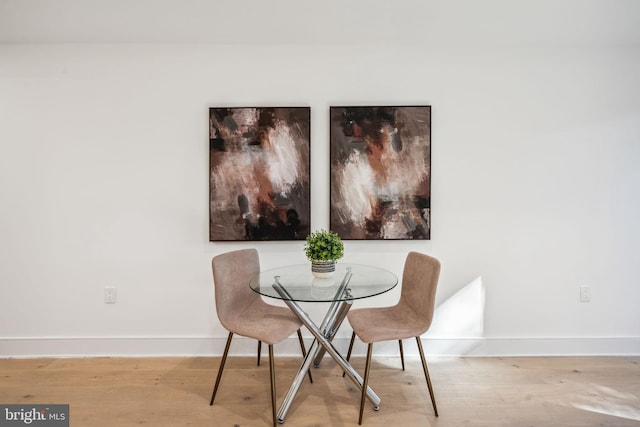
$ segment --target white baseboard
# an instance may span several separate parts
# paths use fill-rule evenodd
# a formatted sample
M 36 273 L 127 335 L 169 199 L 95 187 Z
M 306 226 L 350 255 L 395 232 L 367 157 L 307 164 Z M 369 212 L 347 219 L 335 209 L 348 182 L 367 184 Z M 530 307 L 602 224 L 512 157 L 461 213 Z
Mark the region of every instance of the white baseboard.
M 496 338 L 440 339 L 436 338 L 424 339 L 425 353 L 441 356 L 484 356 L 488 357 L 503 356 L 603 356 L 613 356 L 640 355 L 640 337 L 560 337 L 548 338 L 540 337 L 512 338 Z
M 0 358 L 65 357 L 109 357 L 220 356 L 224 348 L 227 336 L 214 338 L 202 337 L 54 337 L 0 338 Z M 640 355 L 640 337 L 601 337 L 591 338 L 561 337 L 559 338 L 422 338 L 424 349 L 428 357 L 456 357 L 561 356 L 595 356 L 600 355 L 615 356 Z M 255 356 L 257 347 L 256 340 L 235 336 L 229 353 L 238 356 Z M 300 351 L 297 338 L 293 336 L 274 347 L 277 355 L 292 356 L 299 355 Z M 375 344 L 374 353 L 379 356 L 398 356 L 398 347 L 395 341 Z M 404 345 L 405 356 L 417 356 L 417 347 L 414 340 L 405 340 Z M 340 352 L 346 353 L 350 339 L 337 337 L 333 342 Z M 365 344 L 355 341 L 353 356 L 364 356 L 366 349 Z M 304 338 L 307 348 L 311 342 L 311 338 Z

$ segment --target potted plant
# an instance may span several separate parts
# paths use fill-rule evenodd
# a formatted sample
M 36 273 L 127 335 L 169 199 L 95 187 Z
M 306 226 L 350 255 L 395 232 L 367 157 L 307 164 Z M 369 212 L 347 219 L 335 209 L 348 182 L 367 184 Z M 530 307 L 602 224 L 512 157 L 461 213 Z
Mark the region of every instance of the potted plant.
M 340 259 L 344 254 L 344 246 L 342 241 L 338 234 L 327 230 L 321 229 L 307 236 L 304 249 L 306 257 L 311 261 L 311 267 L 314 277 L 323 278 L 331 277 L 335 271 L 335 266 L 336 260 Z

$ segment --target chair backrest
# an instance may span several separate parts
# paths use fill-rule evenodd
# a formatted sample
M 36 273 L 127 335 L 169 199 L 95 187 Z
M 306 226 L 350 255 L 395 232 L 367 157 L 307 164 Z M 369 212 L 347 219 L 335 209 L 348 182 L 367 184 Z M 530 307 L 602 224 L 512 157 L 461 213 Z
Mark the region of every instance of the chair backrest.
M 423 329 L 423 333 L 429 329 L 433 317 L 435 306 L 435 297 L 441 266 L 438 260 L 425 254 L 414 252 L 410 252 L 406 258 L 403 273 L 401 295 L 399 303 L 414 311 L 420 319 L 420 325 Z
M 218 317 L 224 327 L 228 330 L 233 331 L 234 319 L 240 315 L 251 303 L 260 298 L 258 294 L 250 289 L 249 282 L 252 277 L 260 272 L 259 256 L 256 249 L 244 249 L 225 253 L 212 258 L 212 266 L 216 309 Z

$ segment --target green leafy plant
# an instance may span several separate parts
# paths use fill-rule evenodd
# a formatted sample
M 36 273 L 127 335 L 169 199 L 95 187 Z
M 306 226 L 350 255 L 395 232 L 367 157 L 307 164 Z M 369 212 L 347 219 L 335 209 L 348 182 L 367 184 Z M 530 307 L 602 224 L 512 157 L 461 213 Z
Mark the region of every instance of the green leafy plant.
M 307 236 L 304 249 L 306 257 L 311 261 L 334 261 L 340 259 L 344 254 L 344 245 L 337 233 L 321 229 Z

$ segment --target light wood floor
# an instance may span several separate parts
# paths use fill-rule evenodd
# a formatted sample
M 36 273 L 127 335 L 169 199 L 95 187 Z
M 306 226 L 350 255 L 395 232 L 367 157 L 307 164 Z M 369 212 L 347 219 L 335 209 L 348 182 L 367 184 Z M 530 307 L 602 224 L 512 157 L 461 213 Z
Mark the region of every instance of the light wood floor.
M 433 358 L 428 360 L 440 414 L 435 418 L 429 399 L 419 359 L 407 359 L 407 371 L 401 372 L 399 358 L 377 359 L 373 361 L 370 384 L 382 399 L 380 410 L 376 413 L 366 404 L 363 426 L 524 426 L 640 426 L 640 357 L 539 358 Z M 271 424 L 269 401 L 268 359 L 264 357 L 259 368 L 254 359 L 229 357 L 215 405 L 210 408 L 209 399 L 220 358 L 96 358 L 74 359 L 0 359 L 0 403 L 70 404 L 71 427 L 171 426 L 267 426 Z M 304 382 L 283 426 L 357 426 L 359 392 L 330 359 L 325 358 L 321 367 L 313 370 L 314 383 Z M 276 368 L 279 405 L 301 361 L 294 358 L 278 358 Z M 353 359 L 354 367 L 362 373 L 363 359 Z

